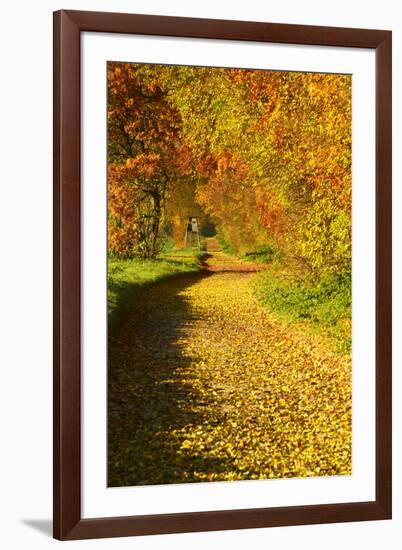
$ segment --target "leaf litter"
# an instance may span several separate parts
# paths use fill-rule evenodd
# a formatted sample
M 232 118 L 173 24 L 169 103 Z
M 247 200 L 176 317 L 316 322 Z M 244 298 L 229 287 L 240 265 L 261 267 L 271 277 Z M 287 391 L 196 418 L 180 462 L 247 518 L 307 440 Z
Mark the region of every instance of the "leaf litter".
M 351 357 L 337 355 L 308 333 L 302 334 L 275 319 L 255 298 L 252 284 L 255 273 L 226 272 L 192 274 L 164 281 L 144 290 L 138 298 L 137 306 L 118 333 L 109 336 L 108 411 L 108 486 L 118 486 L 213 481 L 343 475 L 351 475 Z

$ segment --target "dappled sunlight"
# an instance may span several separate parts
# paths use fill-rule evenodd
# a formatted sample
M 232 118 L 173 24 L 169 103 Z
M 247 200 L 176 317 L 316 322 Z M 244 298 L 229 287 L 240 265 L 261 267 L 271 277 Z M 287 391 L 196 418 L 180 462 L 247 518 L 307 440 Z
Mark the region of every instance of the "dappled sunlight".
M 116 486 L 291 477 L 346 475 L 351 474 L 351 166 L 352 152 L 351 75 L 245 69 L 108 62 L 108 485 Z
M 335 356 L 307 337 L 302 337 L 274 321 L 255 299 L 251 289 L 253 274 L 224 273 L 212 274 L 205 273 L 185 276 L 158 284 L 144 291 L 138 299 L 137 307 L 120 332 L 109 340 L 109 485 L 114 486 L 223 480 L 351 474 L 351 368 L 349 359 Z

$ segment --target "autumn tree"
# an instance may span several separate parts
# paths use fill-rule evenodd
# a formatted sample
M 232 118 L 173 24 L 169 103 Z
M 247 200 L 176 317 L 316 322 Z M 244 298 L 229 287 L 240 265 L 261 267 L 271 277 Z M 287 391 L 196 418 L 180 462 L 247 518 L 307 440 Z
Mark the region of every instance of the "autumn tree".
M 351 249 L 351 76 L 304 73 L 282 73 L 278 79 L 277 87 L 271 94 L 274 98 L 274 103 L 266 96 L 266 111 L 260 119 L 250 153 L 256 172 L 260 175 L 258 207 L 264 227 L 277 238 L 281 245 L 293 256 L 318 273 L 326 270 L 337 271 L 350 267 Z M 260 93 L 265 95 L 267 86 L 262 85 Z
M 152 258 L 159 250 L 161 226 L 168 221 L 173 227 L 177 245 L 181 239 L 183 222 L 189 214 L 206 213 L 218 225 L 220 233 L 239 253 L 265 243 L 273 244 L 287 257 L 317 276 L 326 271 L 335 272 L 350 269 L 351 253 L 351 76 L 339 75 L 200 67 L 137 65 L 110 63 L 109 68 L 109 129 L 109 242 L 112 250 L 125 255 L 137 254 Z
M 164 201 L 169 184 L 175 173 L 174 159 L 180 132 L 181 123 L 180 114 L 168 102 L 165 94 L 154 79 L 147 82 L 139 72 L 138 66 L 132 64 L 108 63 L 108 145 L 109 168 L 108 172 L 109 202 L 109 243 L 112 251 L 124 255 L 139 255 L 145 258 L 154 258 L 160 249 L 161 239 L 160 229 L 163 219 Z

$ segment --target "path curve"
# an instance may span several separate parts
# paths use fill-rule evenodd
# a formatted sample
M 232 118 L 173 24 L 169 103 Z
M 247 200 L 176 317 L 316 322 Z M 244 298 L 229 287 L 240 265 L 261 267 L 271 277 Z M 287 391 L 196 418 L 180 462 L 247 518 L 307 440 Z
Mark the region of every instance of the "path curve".
M 116 486 L 204 481 L 351 474 L 351 369 L 349 359 L 331 354 L 311 338 L 298 334 L 273 319 L 253 296 L 253 273 L 226 272 L 210 273 L 206 272 L 174 278 L 152 286 L 142 293 L 135 309 L 117 335 L 109 338 L 109 485 Z

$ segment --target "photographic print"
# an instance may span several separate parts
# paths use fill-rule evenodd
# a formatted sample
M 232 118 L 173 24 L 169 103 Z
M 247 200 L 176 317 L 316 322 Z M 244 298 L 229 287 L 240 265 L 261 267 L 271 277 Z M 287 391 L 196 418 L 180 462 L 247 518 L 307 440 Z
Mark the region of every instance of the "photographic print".
M 108 487 L 348 475 L 352 473 L 351 249 L 352 141 L 351 120 L 352 75 L 227 68 L 109 62 L 107 66 L 108 182 Z

